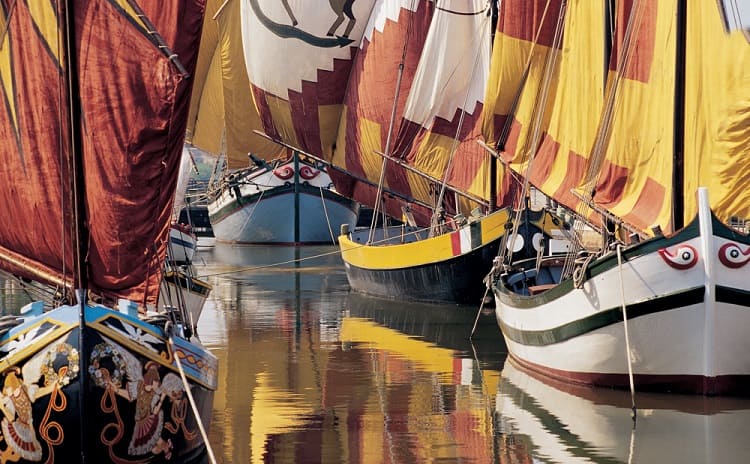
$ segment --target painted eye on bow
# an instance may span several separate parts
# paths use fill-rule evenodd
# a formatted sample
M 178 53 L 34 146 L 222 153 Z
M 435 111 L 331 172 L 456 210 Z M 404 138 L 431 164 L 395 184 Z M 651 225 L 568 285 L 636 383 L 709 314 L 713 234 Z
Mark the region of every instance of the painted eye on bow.
M 319 171 L 315 170 L 314 169 L 307 166 L 302 166 L 300 169 L 300 176 L 304 179 L 309 180 L 315 177 L 319 174 Z
M 749 247 L 743 251 L 740 246 L 734 243 L 727 243 L 720 248 L 718 254 L 719 260 L 727 267 L 736 269 L 742 267 L 750 261 L 750 247 Z
M 667 264 L 676 269 L 683 270 L 691 268 L 697 263 L 698 259 L 697 249 L 689 245 L 681 245 L 672 250 L 664 249 L 660 249 L 659 253 Z
M 273 171 L 276 176 L 284 180 L 291 178 L 294 173 L 294 170 L 289 166 L 283 166 L 279 168 L 278 168 Z

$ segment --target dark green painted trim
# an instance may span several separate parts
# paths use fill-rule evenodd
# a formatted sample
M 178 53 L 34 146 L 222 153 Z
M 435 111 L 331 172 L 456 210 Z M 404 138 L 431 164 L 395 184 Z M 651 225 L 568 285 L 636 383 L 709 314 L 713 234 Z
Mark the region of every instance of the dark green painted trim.
M 656 252 L 660 249 L 682 243 L 699 236 L 698 218 L 674 235 L 668 237 L 664 236 L 656 237 L 623 249 L 621 253 L 623 263 Z M 533 308 L 550 302 L 565 295 L 574 289 L 572 279 L 567 279 L 549 290 L 534 296 L 519 295 L 496 282 L 493 286 L 494 291 L 502 301 L 519 308 Z M 592 262 L 588 267 L 583 282 L 612 269 L 618 266 L 617 252 L 612 252 Z
M 746 307 L 750 307 L 750 291 L 716 285 L 716 301 L 726 303 L 733 304 Z
M 712 212 L 712 228 L 715 235 L 723 238 L 741 243 L 746 245 L 750 245 L 750 235 L 743 234 L 736 230 L 728 226 L 719 220 Z
M 607 326 L 615 324 L 623 321 L 622 308 L 618 306 L 597 313 L 592 315 L 551 329 L 538 331 L 522 330 L 513 328 L 500 321 L 499 323 L 504 335 L 513 341 L 528 346 L 544 346 L 565 341 Z M 684 307 L 690 305 L 703 302 L 706 288 L 702 286 L 626 306 L 628 319 L 632 319 L 642 316 Z M 565 308 L 549 308 L 551 311 Z

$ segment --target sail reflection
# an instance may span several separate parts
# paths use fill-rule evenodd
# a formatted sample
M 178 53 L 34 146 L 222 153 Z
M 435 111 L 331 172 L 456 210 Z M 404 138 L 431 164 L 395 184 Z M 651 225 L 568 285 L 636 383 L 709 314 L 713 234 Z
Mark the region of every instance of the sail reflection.
M 703 397 L 662 394 L 636 393 L 635 399 L 637 410 L 635 429 L 631 417 L 631 397 L 628 391 L 573 386 L 535 377 L 523 371 L 509 358 L 505 363 L 496 399 L 498 430 L 505 456 L 516 462 L 593 463 L 725 463 L 742 461 L 750 451 L 750 442 L 746 439 L 750 433 L 750 400 L 725 397 Z
M 210 435 L 213 446 L 223 463 L 258 462 L 380 463 L 454 461 L 483 463 L 496 461 L 497 449 L 493 424 L 493 402 L 501 372 L 486 366 L 501 366 L 503 357 L 501 338 L 492 318 L 483 318 L 475 338 L 494 350 L 494 354 L 481 352 L 468 340 L 477 308 L 448 305 L 404 304 L 349 294 L 343 265 L 338 255 L 270 268 L 260 266 L 299 256 L 318 256 L 322 250 L 267 247 L 227 247 L 204 251 L 205 264 L 200 273 L 215 287 L 198 328 L 203 340 L 219 358 L 220 377 Z

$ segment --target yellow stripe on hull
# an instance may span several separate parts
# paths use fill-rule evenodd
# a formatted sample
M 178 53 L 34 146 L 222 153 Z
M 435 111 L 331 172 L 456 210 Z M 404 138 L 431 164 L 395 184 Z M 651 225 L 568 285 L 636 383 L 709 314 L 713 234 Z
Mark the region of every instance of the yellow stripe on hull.
M 339 244 L 344 262 L 363 269 L 396 269 L 426 265 L 447 260 L 462 255 L 454 253 L 454 249 L 451 232 L 423 240 L 401 244 L 367 245 L 352 241 L 347 234 L 339 237 Z M 481 218 L 481 246 L 501 237 L 505 231 L 505 224 L 510 220 L 509 209 L 503 209 Z

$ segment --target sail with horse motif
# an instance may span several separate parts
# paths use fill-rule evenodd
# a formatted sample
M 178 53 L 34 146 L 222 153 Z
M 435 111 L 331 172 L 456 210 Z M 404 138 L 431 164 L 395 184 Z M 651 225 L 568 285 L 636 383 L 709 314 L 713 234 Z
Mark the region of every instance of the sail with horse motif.
M 148 2 L 125 0 L 42 1 L 1 1 L 0 90 L 4 103 L 0 116 L 0 129 L 6 142 L 0 150 L 0 213 L 5 219 L 0 230 L 0 269 L 10 278 L 18 278 L 37 301 L 21 309 L 19 315 L 4 316 L 0 338 L 2 422 L 0 460 L 18 462 L 143 462 L 156 459 L 195 462 L 206 457 L 207 443 L 202 422 L 208 422 L 216 383 L 216 360 L 183 324 L 186 315 L 177 308 L 160 314 L 146 313 L 158 300 L 191 91 L 190 74 L 194 68 L 204 13 L 203 0 Z
M 193 146 L 226 160 L 221 170 L 217 170 L 207 193 L 208 213 L 216 240 L 228 242 L 267 244 L 301 244 L 336 243 L 336 233 L 343 224 L 355 225 L 360 204 L 336 192 L 325 163 L 319 161 L 324 134 L 335 132 L 348 66 L 351 39 L 341 34 L 357 35 L 354 18 L 327 36 L 326 32 L 337 19 L 336 10 L 342 19 L 370 13 L 356 4 L 351 12 L 351 2 L 332 2 L 333 12 L 327 2 L 322 10 L 312 2 L 272 2 L 261 0 L 209 3 L 210 16 L 203 33 L 209 39 L 200 52 L 199 69 L 201 73 L 200 98 L 194 104 L 188 138 Z M 307 68 L 304 61 L 321 57 L 321 71 L 336 62 L 335 83 L 319 86 L 312 70 L 312 78 L 300 75 L 300 70 Z M 320 22 L 327 12 L 331 17 L 324 29 Z M 326 58 L 319 48 L 334 53 Z M 308 47 L 304 53 L 294 54 L 301 47 Z M 279 211 L 292 211 L 290 215 L 280 215 Z

